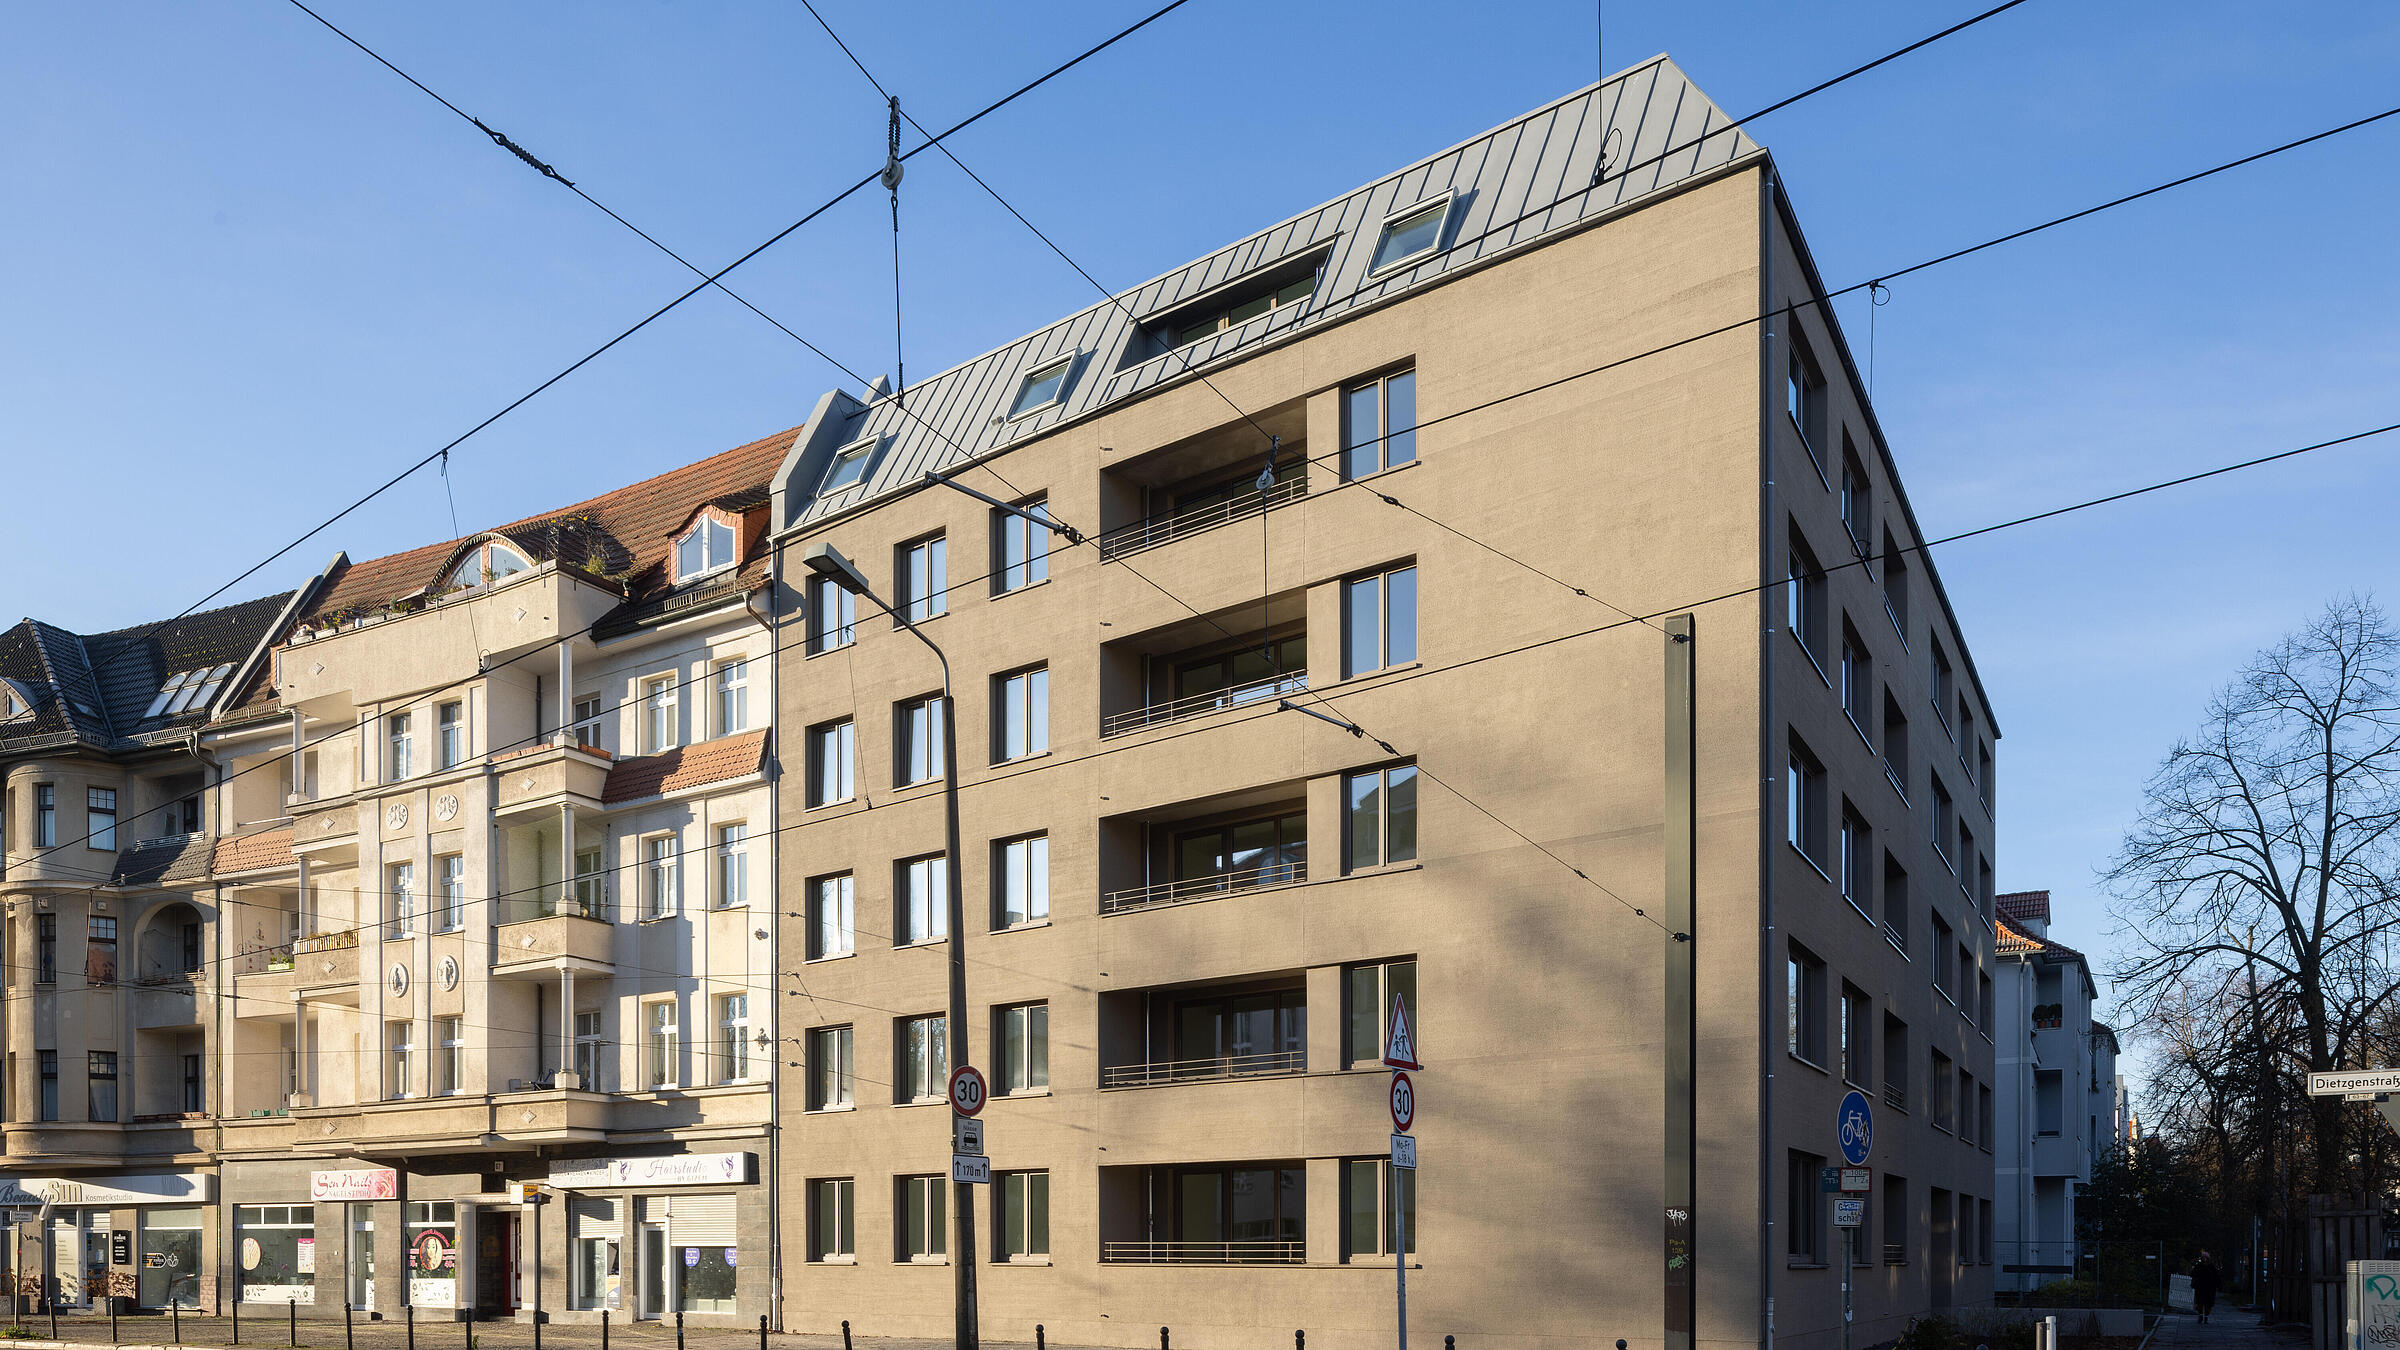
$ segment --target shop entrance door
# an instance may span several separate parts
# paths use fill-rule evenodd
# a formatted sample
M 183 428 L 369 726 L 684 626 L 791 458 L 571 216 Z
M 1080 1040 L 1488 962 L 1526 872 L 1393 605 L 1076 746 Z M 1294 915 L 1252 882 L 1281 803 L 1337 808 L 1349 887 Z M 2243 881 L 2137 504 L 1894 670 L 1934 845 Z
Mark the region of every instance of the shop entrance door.
M 478 1319 L 513 1316 L 517 1306 L 515 1291 L 517 1267 L 518 1215 L 512 1211 L 486 1207 L 476 1212 L 476 1287 L 474 1313 Z
M 640 1317 L 652 1319 L 664 1318 L 674 1304 L 673 1291 L 675 1268 L 670 1258 L 666 1227 L 663 1223 L 645 1223 L 640 1230 L 641 1257 L 640 1276 Z
M 348 1205 L 351 1229 L 348 1261 L 349 1301 L 354 1308 L 374 1309 L 374 1213 L 372 1204 L 355 1202 Z

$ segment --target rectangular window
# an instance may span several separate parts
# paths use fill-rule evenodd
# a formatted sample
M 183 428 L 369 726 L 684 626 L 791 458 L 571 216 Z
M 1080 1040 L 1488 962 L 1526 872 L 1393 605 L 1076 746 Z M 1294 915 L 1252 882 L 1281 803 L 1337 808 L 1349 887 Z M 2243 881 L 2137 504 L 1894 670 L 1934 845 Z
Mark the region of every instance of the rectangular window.
M 808 1259 L 815 1262 L 855 1260 L 855 1182 L 851 1178 L 811 1179 L 807 1184 L 807 1197 L 809 1230 Z
M 1037 367 L 1025 374 L 1007 415 L 1011 419 L 1051 408 L 1063 402 L 1068 378 L 1080 353 L 1074 353 Z
M 999 763 L 1046 752 L 1049 748 L 1048 672 L 1045 666 L 994 676 L 993 761 Z
M 602 1092 L 601 1069 L 606 1051 L 601 1026 L 601 1013 L 595 1012 L 577 1012 L 574 1017 L 574 1070 L 582 1090 Z
M 856 640 L 856 596 L 826 576 L 812 577 L 809 586 L 809 652 L 813 655 L 849 646 Z
M 1932 981 L 1935 988 L 1954 1002 L 1957 977 L 1954 932 L 1950 924 L 1936 911 L 1930 914 L 1933 965 L 1932 970 Z
M 904 1102 L 945 1099 L 948 1062 L 946 1046 L 946 1018 L 939 1015 L 899 1020 L 897 1024 L 897 1074 L 895 1084 L 895 1102 Z
M 749 861 L 746 823 L 731 823 L 716 827 L 719 875 L 716 907 L 722 909 L 746 906 L 749 902 Z
M 1347 1066 L 1377 1065 L 1384 1057 L 1390 1030 L 1390 1020 L 1395 998 L 1405 1005 L 1412 1037 L 1422 1047 L 1422 1015 L 1418 1001 L 1417 960 L 1410 958 L 1350 967 L 1346 973 L 1346 1010 L 1344 1055 Z
M 1015 512 L 995 509 L 991 514 L 994 545 L 993 594 L 1006 594 L 1043 581 L 1048 577 L 1051 531 Z M 1016 503 L 1017 509 L 1046 520 L 1050 518 L 1045 498 L 1035 497 Z
M 1951 729 L 1951 708 L 1956 696 L 1953 669 L 1938 639 L 1929 638 L 1932 689 L 1931 702 L 1937 716 L 1947 731 Z
M 672 998 L 644 1004 L 647 1035 L 647 1083 L 652 1088 L 672 1088 L 680 1082 L 680 1042 L 677 1004 Z
M 437 751 L 438 767 L 445 770 L 457 767 L 466 759 L 466 728 L 463 702 L 453 701 L 437 705 Z
M 1806 746 L 1794 739 L 1788 745 L 1787 792 L 1787 836 L 1791 844 L 1822 871 L 1827 871 L 1826 826 L 1826 782 L 1823 768 Z
M 1415 1170 L 1394 1170 L 1386 1158 L 1345 1159 L 1342 1165 L 1343 1257 L 1352 1263 L 1391 1256 L 1402 1241 L 1411 1254 L 1419 1248 Z
M 1828 622 L 1828 579 L 1798 529 L 1794 527 L 1789 536 L 1786 598 L 1787 626 L 1821 672 L 1826 667 Z
M 1823 1265 L 1823 1239 L 1824 1213 L 1820 1177 L 1824 1162 L 1821 1156 L 1791 1151 L 1787 1166 L 1786 1240 L 1788 1262 L 1797 1265 Z
M 1855 808 L 1845 800 L 1842 811 L 1837 876 L 1846 899 L 1863 914 L 1873 914 L 1871 829 Z
M 1049 1255 L 1049 1175 L 1046 1170 L 1002 1173 L 995 1188 L 998 1205 L 999 1240 L 995 1259 L 1001 1261 L 1046 1259 Z
M 1907 1111 L 1909 1071 L 1908 1029 L 1904 1022 L 1887 1012 L 1883 1020 L 1883 1097 L 1885 1104 L 1898 1110 Z
M 1961 892 L 1973 900 L 1972 884 L 1969 863 L 1977 857 L 1975 836 L 1961 816 L 1957 832 L 1959 848 L 1955 856 L 1959 878 Z
M 748 701 L 747 659 L 736 658 L 719 663 L 715 670 L 715 697 L 717 712 L 717 734 L 721 736 L 733 735 L 748 730 L 750 725 Z
M 1907 566 L 1906 557 L 1896 537 L 1887 528 L 1883 534 L 1883 548 L 1881 552 L 1883 600 L 1887 615 L 1905 645 L 1907 641 L 1908 607 Z
M 115 1122 L 118 1118 L 117 1056 L 116 1052 L 88 1052 L 88 1119 L 95 1122 Z
M 815 1029 L 808 1033 L 808 1110 L 822 1110 L 852 1106 L 854 1098 L 853 1029 L 850 1025 Z
M 808 957 L 813 960 L 850 954 L 854 949 L 854 881 L 850 873 L 814 878 L 808 884 Z
M 819 490 L 820 495 L 828 495 L 851 487 L 862 481 L 880 444 L 881 436 L 871 436 L 839 448 L 829 464 Z
M 1994 896 L 1994 878 L 1992 866 L 1988 858 L 1979 855 L 1977 859 L 1977 881 L 1974 896 L 1977 910 L 1988 919 L 1993 912 Z
M 1883 1201 L 1884 1263 L 1891 1265 L 1906 1265 L 1911 1214 L 1906 1179 L 1887 1173 L 1878 1179 Z
M 1961 1066 L 1959 1070 L 1957 1093 L 1959 1137 L 1962 1142 L 1971 1143 L 1975 1140 L 1974 1132 L 1977 1119 L 1975 1104 L 1975 1080 L 1970 1072 Z
M 39 1121 L 55 1122 L 59 1117 L 59 1070 L 57 1050 L 38 1050 L 37 1055 L 40 1084 Z
M 1787 954 L 1787 1040 L 1789 1052 L 1795 1057 L 1819 1066 L 1825 1065 L 1825 970 L 1821 960 L 1794 943 Z
M 57 846 L 56 811 L 56 787 L 51 784 L 36 784 L 33 789 L 35 800 L 34 841 L 35 847 L 46 848 Z
M 910 622 L 920 622 L 946 612 L 947 596 L 946 563 L 946 538 L 940 534 L 929 538 L 902 545 L 897 550 L 895 577 L 898 594 L 898 617 Z
M 1977 1102 L 1978 1136 L 1985 1151 L 1990 1151 L 1996 1143 L 1994 1129 L 1995 1117 L 1993 1088 L 1988 1084 L 1978 1085 Z
M 1988 1036 L 1994 1031 L 1994 982 L 1989 973 L 1978 973 L 1977 1026 Z
M 895 705 L 894 721 L 895 743 L 895 786 L 907 786 L 940 778 L 944 770 L 943 758 L 945 705 L 940 695 L 930 695 Z
M 602 700 L 596 695 L 577 699 L 573 706 L 573 734 L 576 744 L 587 749 L 602 749 Z
M 942 939 L 947 937 L 947 861 L 945 855 L 935 854 L 896 862 L 895 946 Z
M 895 1259 L 902 1262 L 919 1261 L 939 1263 L 945 1256 L 947 1230 L 945 1189 L 947 1178 L 936 1175 L 897 1178 L 899 1219 L 895 1226 L 899 1241 Z
M 2064 1116 L 2063 1071 L 2055 1069 L 2037 1069 L 2034 1074 L 2035 1084 L 2035 1122 L 2037 1135 L 2054 1136 L 2062 1133 Z
M 656 754 L 675 748 L 679 743 L 678 691 L 676 678 L 670 674 L 646 679 L 642 684 L 643 753 Z
M 717 1000 L 720 1082 L 739 1083 L 747 1081 L 750 1075 L 750 1040 L 747 995 L 743 993 L 721 995 Z
M 444 1095 L 457 1094 L 461 1089 L 462 1018 L 457 1017 L 435 1018 L 436 1051 L 434 1091 Z
M 998 1092 L 1004 1094 L 1045 1090 L 1049 1086 L 1047 1044 L 1048 1009 L 1046 1003 L 1032 1003 L 1002 1008 L 997 1011 L 996 1039 L 1000 1047 Z
M 97 850 L 113 851 L 115 847 L 115 832 L 117 816 L 117 794 L 114 789 L 92 788 L 87 790 L 87 847 Z
M 90 916 L 87 920 L 87 955 L 85 976 L 89 984 L 114 984 L 117 978 L 117 921 L 114 917 Z
M 1824 458 L 1826 407 L 1825 384 L 1797 331 L 1791 334 L 1787 381 L 1787 412 L 1800 435 L 1802 443 L 1821 477 L 1825 476 Z
M 1931 841 L 1937 854 L 1954 873 L 1958 871 L 1961 861 L 1952 854 L 1956 821 L 1953 798 L 1936 775 L 1930 779 L 1934 803 L 1932 822 Z
M 579 911 L 584 917 L 602 918 L 602 904 L 605 892 L 606 873 L 603 849 L 577 850 L 574 856 L 574 900 Z
M 410 935 L 414 930 L 414 862 L 401 862 L 387 865 L 385 869 L 385 883 L 387 912 L 391 926 L 391 936 L 398 937 Z
M 1345 870 L 1355 870 L 1415 860 L 1417 856 L 1417 769 L 1412 765 L 1396 765 L 1384 769 L 1345 775 L 1344 786 L 1346 840 Z
M 409 713 L 403 712 L 387 716 L 387 782 L 399 782 L 412 775 L 412 753 L 411 718 Z
M 1846 619 L 1843 626 L 1844 635 L 1838 679 L 1843 709 L 1863 740 L 1869 737 L 1868 724 L 1873 715 L 1871 701 L 1873 693 L 1872 660 L 1863 643 Z
M 1869 552 L 1869 526 L 1871 518 L 1871 498 L 1870 481 L 1846 429 L 1843 434 L 1843 471 L 1840 489 L 1840 512 L 1854 555 L 1864 558 Z
M 1451 202 L 1449 195 L 1433 202 L 1408 209 L 1384 221 L 1370 267 L 1370 274 L 1432 253 L 1438 246 Z
M 1929 1070 L 1927 1083 L 1930 1100 L 1929 1111 L 1933 1128 L 1947 1132 L 1954 1132 L 1956 1126 L 1954 1093 L 1955 1085 L 1950 1058 L 1937 1048 L 1929 1051 Z
M 198 1054 L 181 1055 L 183 1091 L 183 1111 L 188 1114 L 196 1114 L 205 1112 L 204 1057 Z
M 1415 371 L 1406 370 L 1344 390 L 1342 476 L 1354 480 L 1415 459 L 1416 400 L 1414 391 Z
M 1049 849 L 1046 834 L 1001 841 L 995 845 L 994 928 L 1003 929 L 1046 920 L 1049 914 L 1048 873 Z
M 1908 951 L 1910 927 L 1908 909 L 1910 901 L 1907 873 L 1887 851 L 1884 855 L 1883 878 L 1883 926 L 1887 936 L 1904 954 Z
M 1993 800 L 1993 782 L 1994 760 L 1989 744 L 1978 744 L 1975 778 L 1979 795 L 1987 810 L 1991 808 Z
M 1416 661 L 1418 653 L 1417 570 L 1413 565 L 1343 583 L 1343 678 L 1347 678 Z
M 1872 1007 L 1870 997 L 1845 981 L 1843 988 L 1841 1011 L 1841 1055 L 1842 1075 L 1845 1081 L 1863 1088 L 1872 1087 L 1871 1029 Z
M 1882 754 L 1886 775 L 1905 802 L 1907 797 L 1909 753 L 1907 720 L 1898 701 L 1887 687 L 1884 699 Z
M 436 932 L 452 932 L 460 930 L 463 926 L 464 885 L 463 856 L 454 854 L 438 857 L 435 861 L 437 888 Z
M 808 778 L 806 805 L 811 809 L 855 798 L 855 725 L 851 719 L 845 718 L 810 728 L 808 732 L 807 764 Z
M 37 914 L 36 919 L 36 982 L 42 984 L 56 983 L 57 957 L 57 917 L 52 914 Z
M 389 1058 L 389 1069 L 386 1091 L 387 1097 L 395 1099 L 410 1097 L 414 1090 L 412 1024 L 406 1020 L 391 1020 L 386 1023 L 385 1041 Z
M 651 919 L 670 917 L 680 912 L 679 867 L 679 840 L 673 835 L 658 835 L 644 841 L 644 891 L 645 917 Z

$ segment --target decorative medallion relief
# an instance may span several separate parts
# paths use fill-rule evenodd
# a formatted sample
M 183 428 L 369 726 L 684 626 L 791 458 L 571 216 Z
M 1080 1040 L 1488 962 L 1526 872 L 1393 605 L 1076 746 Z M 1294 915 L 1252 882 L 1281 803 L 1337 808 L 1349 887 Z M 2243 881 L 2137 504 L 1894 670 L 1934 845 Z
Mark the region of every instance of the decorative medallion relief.
M 388 830 L 395 831 L 405 829 L 409 819 L 409 805 L 404 801 L 395 801 L 387 806 L 385 813 Z
M 434 802 L 433 813 L 436 821 L 447 822 L 455 818 L 460 808 L 459 800 L 455 794 L 445 793 Z

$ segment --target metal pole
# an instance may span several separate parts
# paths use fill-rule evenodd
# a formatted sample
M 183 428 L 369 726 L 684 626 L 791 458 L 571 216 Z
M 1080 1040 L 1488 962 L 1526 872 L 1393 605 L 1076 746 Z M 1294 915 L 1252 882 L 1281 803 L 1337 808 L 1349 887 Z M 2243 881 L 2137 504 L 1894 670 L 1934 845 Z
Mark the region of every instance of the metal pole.
M 345 1298 L 344 1303 L 345 1325 L 345 1342 L 346 1350 L 355 1350 L 353 1308 L 349 1299 Z
M 956 709 L 946 657 L 942 657 L 944 678 L 943 729 L 948 978 L 948 990 L 945 1032 L 953 1067 L 972 1064 L 965 980 L 965 929 L 958 778 L 960 767 L 956 743 Z M 980 1350 L 974 1185 L 953 1180 L 954 1203 L 957 1213 L 957 1250 L 951 1254 L 956 1301 L 955 1332 L 957 1350 Z
M 240 1345 L 239 1324 L 239 1310 L 242 1300 L 238 1281 L 234 1294 L 228 1305 L 230 1312 L 231 1342 L 235 1345 Z M 55 1317 L 53 1323 L 53 1332 L 55 1338 Z
M 684 1350 L 684 1313 L 679 1309 L 675 1315 L 675 1329 L 677 1350 Z
M 403 1304 L 404 1310 L 406 1341 L 406 1350 L 415 1350 L 414 1321 L 414 1303 Z M 404 1264 L 402 1283 L 402 1293 L 406 1294 L 405 1275 L 405 1261 Z
M 603 1308 L 601 1312 L 601 1350 L 608 1350 L 610 1335 L 610 1310 Z
M 1405 1207 L 1402 1201 L 1402 1169 L 1388 1169 L 1393 1177 L 1392 1198 L 1393 1209 L 1397 1306 L 1398 1350 L 1407 1350 L 1407 1311 L 1405 1278 L 1406 1266 L 1406 1240 Z
M 1851 1350 L 1853 1330 L 1853 1280 L 1858 1230 L 1854 1227 L 1844 1227 L 1844 1263 L 1842 1287 L 1842 1350 Z
M 296 1349 L 296 1312 L 297 1304 L 296 1299 L 287 1299 L 287 1344 Z
M 1696 1185 L 1696 919 L 1695 620 L 1689 613 L 1666 619 L 1664 665 L 1665 922 L 1669 935 L 1665 953 L 1664 992 L 1664 1350 L 1693 1350 L 1696 1309 L 1695 1231 Z
M 180 1299 L 171 1294 L 169 1302 L 174 1344 L 180 1345 Z

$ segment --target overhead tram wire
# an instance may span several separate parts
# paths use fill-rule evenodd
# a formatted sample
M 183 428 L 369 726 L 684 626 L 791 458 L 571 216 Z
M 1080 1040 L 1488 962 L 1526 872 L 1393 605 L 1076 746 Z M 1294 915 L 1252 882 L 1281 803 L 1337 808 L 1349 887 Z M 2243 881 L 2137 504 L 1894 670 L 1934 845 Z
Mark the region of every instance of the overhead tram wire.
M 1785 315 L 1805 307 L 1815 307 L 1840 296 L 1881 284 L 1888 279 L 1913 273 L 1961 258 L 2120 206 L 2127 204 L 2237 168 L 2400 115 L 2400 106 L 2345 123 L 2338 126 L 2196 172 L 2189 174 L 2073 212 L 1969 246 L 1951 251 L 1892 272 L 1882 273 L 1876 279 L 1851 285 L 1825 295 L 1791 303 L 1752 317 L 1739 320 L 1721 326 L 1554 379 L 1535 386 L 1499 396 L 1493 399 L 1417 423 L 1413 430 L 1467 416 L 1516 399 L 1543 392 L 1576 380 L 1622 367 L 1636 361 L 1675 350 L 1687 345 L 1732 332 L 1766 320 Z M 504 665 L 542 652 L 557 644 L 581 636 L 587 629 L 559 637 L 509 659 Z M 366 726 L 363 720 L 355 726 L 338 731 L 309 744 L 314 745 L 355 730 L 363 735 Z M 1347 487 L 1367 484 L 1370 480 L 1355 480 L 1343 479 L 1327 491 L 1337 491 Z M 77 840 L 51 847 L 33 856 L 38 859 L 82 841 Z M 993 573 L 987 572 L 981 576 L 950 585 L 946 590 L 957 590 L 978 580 L 988 579 Z M 462 686 L 467 678 L 438 687 L 436 693 Z M 276 755 L 252 767 L 263 768 L 282 759 L 284 755 Z M 1636 621 L 1646 622 L 1676 611 L 1669 610 Z M 1361 444 L 1378 444 L 1387 439 L 1387 434 Z M 1310 457 L 1312 461 L 1331 460 L 1333 455 Z M 229 778 L 252 770 L 240 770 Z M 1398 501 L 1390 501 L 1391 505 L 1402 506 Z M 2326 448 L 2322 446 L 2311 446 L 2304 449 Z M 2379 434 L 2379 430 L 2360 435 Z M 997 469 L 991 469 L 995 476 L 999 476 Z M 1599 628 L 1585 631 L 1604 631 Z M 298 754 L 297 746 L 291 753 Z
M 883 169 L 879 167 L 715 272 L 705 274 L 698 283 L 467 430 L 431 454 L 426 455 L 178 613 L 148 627 L 99 668 L 103 670 L 128 651 L 269 566 L 311 538 L 335 524 L 630 337 L 704 289 L 718 285 L 724 277 L 880 178 Z M 1192 1 L 1172 0 L 948 127 L 930 145 L 964 130 Z M 899 157 L 905 160 L 929 147 L 921 145 Z

